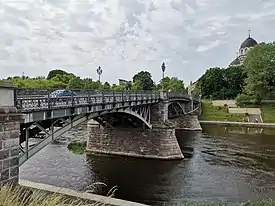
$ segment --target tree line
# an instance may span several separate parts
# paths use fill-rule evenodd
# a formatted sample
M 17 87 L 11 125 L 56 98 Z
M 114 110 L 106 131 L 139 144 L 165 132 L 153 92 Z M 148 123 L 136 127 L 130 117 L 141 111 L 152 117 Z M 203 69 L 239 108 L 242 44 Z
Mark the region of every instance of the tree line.
M 222 99 L 236 99 L 239 104 L 242 104 L 246 102 L 260 103 L 264 99 L 274 99 L 275 95 L 275 42 L 270 43 L 261 43 L 257 45 L 250 50 L 247 55 L 242 66 L 237 66 L 225 68 L 221 68 L 217 67 L 208 69 L 198 80 L 195 85 L 194 93 L 201 93 L 203 98 Z
M 121 84 L 112 84 L 112 85 L 107 82 L 103 83 L 92 79 L 93 78 L 82 78 L 73 74 L 60 69 L 56 69 L 50 71 L 46 77 L 42 76 L 32 78 L 27 76 L 20 76 L 8 77 L 7 79 L 3 79 L 0 81 L 7 81 L 12 82 L 19 88 L 38 88 L 61 89 L 77 89 L 84 90 L 88 89 L 97 90 L 112 90 L 116 91 L 131 90 L 161 90 L 163 85 L 164 90 L 169 91 L 187 92 L 186 91 L 183 80 L 181 80 L 176 77 L 166 77 L 157 84 L 153 81 L 151 73 L 147 71 L 143 71 L 139 72 L 132 77 L 132 81 L 127 81 Z

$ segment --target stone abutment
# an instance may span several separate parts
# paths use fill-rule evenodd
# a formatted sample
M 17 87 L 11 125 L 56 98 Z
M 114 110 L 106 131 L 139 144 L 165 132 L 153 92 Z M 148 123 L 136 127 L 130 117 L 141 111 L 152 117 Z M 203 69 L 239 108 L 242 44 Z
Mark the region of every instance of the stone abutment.
M 152 129 L 135 128 L 129 127 L 130 128 L 116 127 L 104 127 L 95 121 L 89 121 L 87 127 L 88 131 L 87 152 L 89 153 L 103 155 L 115 155 L 155 159 L 168 160 L 183 159 L 184 157 L 182 153 L 175 134 L 175 126 L 172 122 L 168 120 L 168 104 L 169 102 L 165 100 L 151 106 L 151 121 Z
M 14 104 L 13 97 L 14 99 L 13 85 L 9 84 L 5 84 L 1 83 L 0 86 L 0 97 L 1 95 L 0 104 L 0 184 L 11 183 L 18 183 L 19 169 L 19 146 L 20 128 L 20 124 L 23 120 L 22 114 L 18 113 L 16 107 L 15 109 Z

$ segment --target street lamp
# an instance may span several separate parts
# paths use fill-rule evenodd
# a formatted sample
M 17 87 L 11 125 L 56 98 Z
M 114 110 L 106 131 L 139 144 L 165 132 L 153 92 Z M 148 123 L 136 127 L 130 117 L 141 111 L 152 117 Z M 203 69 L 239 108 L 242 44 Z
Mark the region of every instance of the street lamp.
M 163 72 L 162 77 L 162 92 L 164 89 L 164 74 L 166 67 L 164 61 L 161 66 L 162 72 Z
M 100 77 L 103 71 L 102 70 L 100 66 L 99 66 L 96 71 L 97 71 L 97 73 L 99 76 L 99 84 L 100 82 Z

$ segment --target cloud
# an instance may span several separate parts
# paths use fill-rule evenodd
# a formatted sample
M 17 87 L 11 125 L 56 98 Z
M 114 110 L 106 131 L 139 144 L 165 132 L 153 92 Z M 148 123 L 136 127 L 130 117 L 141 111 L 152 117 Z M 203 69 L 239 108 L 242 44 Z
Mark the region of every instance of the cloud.
M 42 75 L 46 76 L 50 69 L 60 68 L 84 77 L 97 78 L 96 69 L 100 64 L 103 70 L 102 80 L 117 84 L 118 78 L 131 79 L 136 72 L 146 69 L 151 72 L 154 80 L 158 82 L 161 77 L 161 63 L 165 60 L 167 67 L 166 74 L 182 78 L 187 84 L 190 80 L 195 81 L 208 67 L 215 66 L 225 67 L 231 62 L 243 40 L 247 37 L 248 29 L 252 29 L 252 35 L 258 41 L 273 41 L 275 34 L 274 22 L 275 18 L 275 3 L 271 0 L 254 0 L 250 2 L 233 0 L 167 0 L 163 1 L 155 0 L 87 0 L 83 1 L 71 0 L 23 0 L 19 1 L 9 0 L 1 0 L 0 7 L 1 32 L 0 63 L 0 73 L 2 78 L 8 76 L 24 74 L 31 76 Z

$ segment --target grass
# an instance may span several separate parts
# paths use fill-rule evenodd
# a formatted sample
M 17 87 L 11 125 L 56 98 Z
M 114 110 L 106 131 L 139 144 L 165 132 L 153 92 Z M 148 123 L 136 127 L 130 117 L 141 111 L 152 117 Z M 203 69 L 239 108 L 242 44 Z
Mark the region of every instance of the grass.
M 17 186 L 5 185 L 0 188 L 0 205 L 3 206 L 27 206 L 25 205 L 32 206 L 65 206 L 65 205 L 69 206 L 92 205 L 96 205 L 96 203 L 91 203 L 91 201 L 73 198 L 64 196 L 64 195 L 46 192 L 45 191 L 35 190 L 28 188 L 20 186 Z
M 96 206 L 105 205 L 107 204 L 93 202 L 90 200 L 85 200 L 78 198 L 70 197 L 56 193 L 52 193 L 45 191 L 37 190 L 30 188 L 23 187 L 18 185 L 14 186 L 9 185 L 5 185 L 0 188 L 0 205 L 3 206 L 50 206 Z M 275 206 L 275 201 L 271 199 L 266 199 L 268 200 L 263 200 L 252 202 L 249 201 L 245 203 L 237 204 L 235 205 L 246 206 Z M 176 205 L 195 206 L 226 206 L 226 203 L 212 203 L 195 202 L 191 203 L 180 203 Z M 108 196 L 112 197 L 114 190 L 110 196 L 108 192 Z
M 224 121 L 241 122 L 242 122 L 244 118 L 246 121 L 246 115 L 244 114 L 231 114 L 228 112 L 228 108 L 225 106 L 213 106 L 210 102 L 206 101 L 203 101 L 202 104 L 202 114 L 200 118 L 200 120 L 215 121 Z
M 261 109 L 263 121 L 266 123 L 275 123 L 275 103 L 262 103 L 261 105 L 257 105 L 251 104 L 245 105 L 245 107 L 250 108 L 259 108 Z
M 76 154 L 84 154 L 85 152 L 85 150 L 87 142 L 85 141 L 74 141 L 70 143 L 67 148 L 71 151 Z

